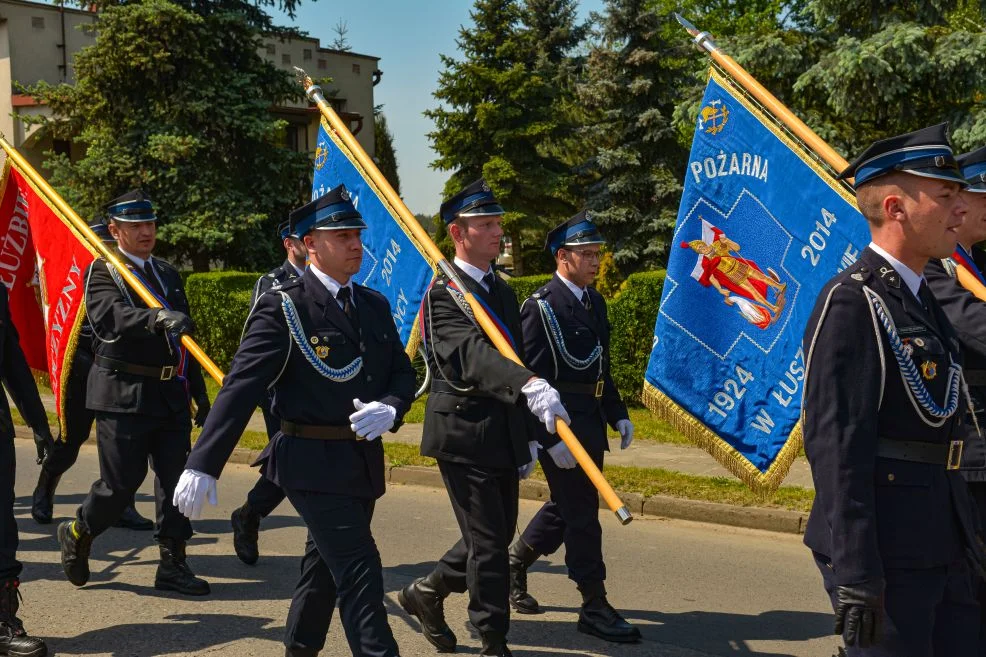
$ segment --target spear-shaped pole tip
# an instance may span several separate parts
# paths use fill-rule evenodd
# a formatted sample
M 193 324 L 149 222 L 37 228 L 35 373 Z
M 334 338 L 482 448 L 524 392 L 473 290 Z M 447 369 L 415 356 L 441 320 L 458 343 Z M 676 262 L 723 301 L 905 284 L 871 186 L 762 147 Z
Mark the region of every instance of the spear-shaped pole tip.
M 709 33 L 704 31 L 700 31 L 697 27 L 675 11 L 674 15 L 676 19 L 694 39 L 696 46 L 705 51 L 712 53 L 716 51 L 717 47 Z
M 296 77 L 299 83 L 303 88 L 308 98 L 312 101 L 318 103 L 320 98 L 322 98 L 322 91 L 319 85 L 315 84 L 305 70 L 299 67 L 294 66 Z

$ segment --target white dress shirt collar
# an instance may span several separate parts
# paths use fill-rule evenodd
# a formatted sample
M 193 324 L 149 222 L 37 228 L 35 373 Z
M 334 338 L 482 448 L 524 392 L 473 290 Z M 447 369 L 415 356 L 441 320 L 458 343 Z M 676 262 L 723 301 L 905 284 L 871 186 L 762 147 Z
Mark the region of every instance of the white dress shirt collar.
M 141 258 L 126 251 L 122 248 L 118 247 L 120 252 L 136 264 L 139 269 L 143 270 L 147 260 Z
M 565 277 L 560 272 L 556 271 L 558 277 L 572 293 L 581 304 L 583 296 L 586 292 L 586 288 L 581 288 L 576 285 Z
M 872 250 L 885 259 L 901 277 L 903 281 L 915 298 L 918 298 L 918 294 L 921 283 L 923 280 L 923 275 L 915 272 L 890 254 L 877 244 L 872 242 L 868 245 Z
M 491 292 L 487 285 L 483 282 L 483 278 L 492 270 L 488 267 L 485 271 L 456 257 L 454 259 L 454 264 L 478 283 L 488 292 Z
M 304 272 L 305 271 L 303 267 L 301 268 L 295 265 L 292 261 L 288 260 L 288 264 L 293 268 L 297 275 L 298 277 L 303 276 Z
M 318 269 L 314 264 L 310 264 L 309 268 L 315 276 L 325 287 L 331 296 L 336 299 L 337 303 L 342 307 L 342 303 L 337 298 L 338 294 L 342 287 L 346 287 L 350 289 L 351 297 L 351 303 L 355 306 L 355 297 L 351 277 L 347 284 L 343 285 L 330 276 Z

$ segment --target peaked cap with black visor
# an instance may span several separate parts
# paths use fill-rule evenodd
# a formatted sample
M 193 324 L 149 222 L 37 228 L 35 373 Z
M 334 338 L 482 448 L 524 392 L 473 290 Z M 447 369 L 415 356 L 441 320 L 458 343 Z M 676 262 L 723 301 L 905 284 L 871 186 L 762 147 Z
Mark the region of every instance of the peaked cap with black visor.
M 117 222 L 135 223 L 140 222 L 156 222 L 156 215 L 150 198 L 142 189 L 134 189 L 116 198 L 106 205 L 105 212 L 108 219 Z
M 440 215 L 446 225 L 451 224 L 457 217 L 468 217 L 499 216 L 504 214 L 504 209 L 500 206 L 488 184 L 482 178 L 468 185 L 458 193 L 443 203 L 440 208 Z
M 362 230 L 368 227 L 351 200 L 351 196 L 344 185 L 339 185 L 317 199 L 291 212 L 289 218 L 288 236 L 296 237 L 300 239 L 313 230 Z
M 912 132 L 874 142 L 839 174 L 838 179 L 854 178 L 855 189 L 884 175 L 896 172 L 902 172 L 922 177 L 958 183 L 964 188 L 967 183 L 961 172 L 948 140 L 947 132 L 948 124 L 943 123 Z
M 545 247 L 554 257 L 559 249 L 574 246 L 596 244 L 604 244 L 605 240 L 593 221 L 589 210 L 584 210 L 552 229 L 548 234 L 546 240 Z
M 969 186 L 966 191 L 975 193 L 986 194 L 986 146 L 976 150 L 960 155 L 957 160 L 959 167 Z

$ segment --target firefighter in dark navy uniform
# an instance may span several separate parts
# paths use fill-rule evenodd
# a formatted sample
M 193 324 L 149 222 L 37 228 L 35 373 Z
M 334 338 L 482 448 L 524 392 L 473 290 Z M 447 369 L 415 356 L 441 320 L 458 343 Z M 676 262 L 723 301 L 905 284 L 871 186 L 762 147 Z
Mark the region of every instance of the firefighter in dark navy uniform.
M 562 394 L 562 401 L 572 417 L 572 429 L 600 470 L 608 447 L 606 424 L 620 432 L 622 450 L 631 444 L 634 430 L 626 408 L 610 374 L 609 335 L 610 329 L 605 300 L 590 284 L 598 273 L 600 250 L 605 240 L 585 210 L 550 231 L 545 244 L 557 262 L 554 278 L 525 301 L 521 309 L 525 361 L 533 371 L 550 382 Z M 608 602 L 604 585 L 606 570 L 602 555 L 602 532 L 598 516 L 598 492 L 560 437 L 540 429 L 539 437 L 542 448 L 539 459 L 551 490 L 551 499 L 545 503 L 510 549 L 511 583 L 510 605 L 520 613 L 539 613 L 538 601 L 527 592 L 527 570 L 539 557 L 552 554 L 564 543 L 568 573 L 584 597 L 576 629 L 612 642 L 634 642 L 640 639 L 639 630 L 625 621 Z
M 385 296 L 351 281 L 360 268 L 363 252 L 359 236 L 366 225 L 342 185 L 291 214 L 291 231 L 303 239 L 311 262 L 304 274 L 272 288 L 260 298 L 247 321 L 245 333 L 209 419 L 190 456 L 175 495 L 175 502 L 186 515 L 197 518 L 206 499 L 215 505 L 216 481 L 260 398 L 270 388 L 273 412 L 281 426 L 261 456 L 262 474 L 284 491 L 309 530 L 301 572 L 286 623 L 286 656 L 313 657 L 322 649 L 337 599 L 346 638 L 354 657 L 393 657 L 400 654 L 387 621 L 381 559 L 369 527 L 376 499 L 383 495 L 385 486 L 384 452 L 379 436 L 398 427 L 415 394 L 415 373 L 400 338 Z
M 68 379 L 63 392 L 66 432 L 55 445 L 41 467 L 37 484 L 32 496 L 32 517 L 40 524 L 52 523 L 55 490 L 62 475 L 76 462 L 81 446 L 89 438 L 96 414 L 86 406 L 86 392 L 88 377 L 94 359 L 92 328 L 87 320 L 83 320 L 80 327 L 76 350 L 74 354 Z M 114 526 L 143 531 L 153 530 L 154 522 L 141 516 L 131 501 Z M 97 221 L 88 226 L 105 244 L 116 247 L 116 243 L 104 221 Z
M 973 255 L 974 245 L 986 239 L 986 146 L 956 158 L 969 187 L 963 192 L 969 208 L 965 221 L 959 230 L 955 253 L 949 258 L 931 260 L 924 272 L 931 290 L 952 324 L 962 344 L 964 359 L 963 373 L 972 398 L 975 416 L 967 418 L 967 428 L 986 425 L 986 313 L 986 304 L 958 282 L 957 271 L 960 266 L 985 286 L 986 280 Z M 981 524 L 986 527 L 986 442 L 971 431 L 965 443 L 961 473 L 966 479 L 979 511 Z M 980 581 L 978 585 L 978 598 L 980 605 L 980 654 L 986 654 L 986 582 Z
M 14 487 L 16 470 L 15 433 L 7 397 L 0 392 L 0 463 L 4 469 L 0 476 L 0 654 L 12 657 L 46 657 L 47 648 L 43 640 L 28 635 L 17 615 L 20 603 L 19 580 L 23 565 L 16 558 L 19 539 L 14 510 L 15 494 Z M 46 413 L 30 368 L 20 346 L 18 334 L 11 318 L 8 293 L 5 285 L 0 285 L 0 374 L 5 389 L 14 400 L 22 415 L 34 431 L 38 463 L 42 463 L 51 453 L 54 443 L 50 430 Z
M 147 472 L 148 459 L 155 473 L 156 533 L 161 558 L 155 577 L 155 588 L 191 595 L 208 595 L 209 583 L 193 575 L 186 558 L 186 543 L 193 533 L 190 523 L 172 504 L 172 495 L 190 447 L 192 400 L 196 403 L 195 421 L 200 427 L 209 411 L 209 401 L 198 363 L 189 358 L 179 339 L 194 328 L 179 272 L 169 264 L 152 256 L 156 235 L 156 217 L 150 197 L 136 189 L 112 201 L 106 208 L 111 233 L 118 243 L 119 259 L 161 303 L 162 308 L 149 308 L 126 284 L 120 272 L 109 262 L 99 259 L 91 266 L 85 283 L 86 308 L 94 339 L 95 360 L 89 375 L 86 395 L 87 407 L 95 412 L 100 476 L 79 508 L 75 520 L 60 524 L 57 531 L 63 569 L 70 582 L 82 587 L 90 577 L 88 558 L 92 541 L 115 522 L 130 503 Z
M 248 565 L 255 564 L 259 558 L 258 537 L 260 521 L 271 513 L 284 500 L 284 491 L 262 475 L 249 492 L 245 503 L 231 514 L 234 549 L 238 557 Z M 289 222 L 284 222 L 277 229 L 287 256 L 283 264 L 260 277 L 254 287 L 250 304 L 252 309 L 261 296 L 273 287 L 303 275 L 306 267 L 307 253 L 303 242 L 295 235 L 290 232 Z M 277 418 L 271 413 L 269 395 L 265 392 L 260 402 L 269 440 L 280 428 Z
M 443 599 L 453 592 L 469 592 L 469 619 L 482 638 L 482 655 L 510 656 L 506 638 L 509 626 L 509 545 L 515 531 L 518 510 L 519 480 L 532 472 L 537 450 L 535 417 L 545 423 L 553 434 L 556 416 L 569 420 L 558 393 L 541 377 L 501 355 L 467 313 L 460 290 L 443 276 L 437 277 L 425 298 L 423 335 L 433 376 L 423 429 L 422 454 L 436 458 L 463 537 L 441 559 L 432 573 L 409 584 L 398 594 L 398 602 L 421 622 L 423 635 L 440 651 L 454 651 L 457 640 L 444 619 Z M 493 270 L 490 264 L 498 254 L 503 233 L 500 223 L 504 212 L 485 181 L 479 179 L 444 203 L 439 211 L 455 244 L 456 256 L 453 264 L 465 285 L 490 312 L 523 360 L 523 346 L 519 306 L 514 292 Z
M 967 206 L 960 192 L 967 184 L 957 168 L 943 124 L 874 143 L 840 175 L 854 180 L 858 205 L 868 224 L 873 238 L 856 263 L 833 278 L 821 291 L 803 338 L 807 369 L 802 416 L 805 448 L 817 493 L 803 539 L 814 555 L 835 612 L 835 633 L 843 635 L 849 656 L 961 657 L 978 655 L 979 610 L 974 591 L 974 573 L 983 569 L 983 550 L 973 503 L 961 474 L 965 429 L 961 422 L 969 401 L 963 389 L 960 347 L 955 331 L 922 277 L 927 261 L 952 255 Z

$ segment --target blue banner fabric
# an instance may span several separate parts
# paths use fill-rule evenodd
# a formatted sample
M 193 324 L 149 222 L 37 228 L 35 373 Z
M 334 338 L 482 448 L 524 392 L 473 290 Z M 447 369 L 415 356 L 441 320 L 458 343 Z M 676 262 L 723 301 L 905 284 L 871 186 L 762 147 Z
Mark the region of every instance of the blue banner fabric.
M 434 264 L 427 258 L 410 233 L 404 229 L 397 213 L 373 183 L 342 141 L 336 136 L 323 118 L 318 137 L 315 159 L 312 192 L 312 200 L 318 198 L 340 184 L 344 184 L 351 195 L 352 201 L 368 226 L 362 235 L 364 254 L 361 269 L 354 278 L 355 282 L 381 292 L 388 298 L 397 328 L 405 345 L 412 357 L 419 340 L 416 318 L 425 292 L 433 276 Z
M 869 231 L 852 195 L 779 125 L 727 78 L 713 70 L 702 101 L 689 160 L 644 387 L 643 401 L 760 494 L 769 495 L 779 486 L 801 448 L 800 413 L 805 364 L 801 346 L 804 328 L 821 288 L 837 272 L 852 264 L 869 242 Z

